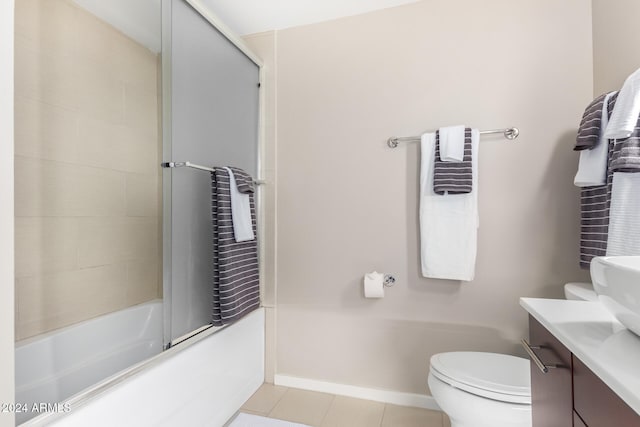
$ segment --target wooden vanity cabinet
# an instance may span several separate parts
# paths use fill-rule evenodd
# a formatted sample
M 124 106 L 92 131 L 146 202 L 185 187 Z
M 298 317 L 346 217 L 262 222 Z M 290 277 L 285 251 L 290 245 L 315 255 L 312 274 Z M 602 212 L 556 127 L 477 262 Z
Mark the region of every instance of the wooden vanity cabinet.
M 573 426 L 576 427 L 587 427 L 582 420 L 575 411 L 573 414 Z
M 545 366 L 553 366 L 545 374 L 532 360 L 531 365 L 531 383 L 533 427 L 640 427 L 640 415 L 633 410 L 582 362 L 563 345 L 543 326 L 531 316 L 529 316 L 529 342 L 535 354 Z
M 573 354 L 573 369 L 574 407 L 576 412 L 584 422 L 584 423 L 590 427 L 629 426 L 629 427 L 640 426 L 640 416 L 632 409 Z
M 551 368 L 547 373 L 543 372 L 531 361 L 532 413 L 534 427 L 573 427 L 572 369 L 572 353 L 558 341 L 551 333 L 532 317 L 529 317 L 529 344 L 534 348 L 534 352 L 545 365 L 554 365 L 558 368 Z

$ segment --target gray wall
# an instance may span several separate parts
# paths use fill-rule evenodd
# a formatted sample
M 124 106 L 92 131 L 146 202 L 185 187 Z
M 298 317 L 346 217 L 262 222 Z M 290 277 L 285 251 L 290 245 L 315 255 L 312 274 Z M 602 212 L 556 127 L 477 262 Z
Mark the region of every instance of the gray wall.
M 527 316 L 518 303 L 520 296 L 561 297 L 564 282 L 589 277 L 578 269 L 578 189 L 572 185 L 578 159 L 570 148 L 585 105 L 592 99 L 591 2 L 543 0 L 510 1 L 430 0 L 371 13 L 277 32 L 277 168 L 278 190 L 277 219 L 277 373 L 345 384 L 427 394 L 426 380 L 430 355 L 455 349 L 518 353 L 518 340 L 527 334 Z M 419 271 L 418 210 L 419 151 L 416 143 L 391 150 L 384 143 L 389 136 L 418 135 L 425 130 L 461 123 L 482 129 L 518 126 L 522 134 L 514 144 L 498 136 L 482 138 L 480 149 L 479 205 L 480 223 L 475 281 L 469 283 L 421 278 Z M 395 274 L 397 284 L 380 300 L 365 300 L 361 292 L 362 274 L 374 270 Z

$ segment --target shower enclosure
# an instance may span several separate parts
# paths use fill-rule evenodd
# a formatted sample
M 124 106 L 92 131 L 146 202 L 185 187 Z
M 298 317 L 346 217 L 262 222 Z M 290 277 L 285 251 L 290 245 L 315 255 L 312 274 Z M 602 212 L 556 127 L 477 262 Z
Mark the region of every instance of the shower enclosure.
M 207 166 L 235 166 L 259 177 L 260 62 L 237 40 L 196 0 L 126 1 L 74 0 L 25 0 L 16 2 L 15 162 L 16 280 L 16 401 L 24 403 L 58 403 L 73 397 L 79 403 L 87 389 L 103 390 L 124 371 L 143 372 L 145 360 L 181 343 L 173 352 L 189 346 L 189 338 L 208 329 L 198 339 L 212 332 L 212 271 L 211 173 L 188 168 L 162 169 L 160 163 L 189 161 Z M 27 411 L 16 415 L 19 423 L 41 414 Z
M 171 22 L 165 22 L 163 32 L 164 112 L 172 120 L 165 120 L 164 162 L 181 162 L 190 161 L 201 165 L 234 166 L 240 167 L 255 177 L 259 176 L 258 165 L 258 135 L 260 66 L 211 25 L 209 21 L 186 1 L 167 1 L 163 3 L 165 10 L 172 5 Z M 213 243 L 210 233 L 202 232 L 211 229 L 211 178 L 209 172 L 189 168 L 167 169 L 163 172 L 164 204 L 164 293 L 166 302 L 165 339 L 166 344 L 174 343 L 210 324 L 212 311 Z

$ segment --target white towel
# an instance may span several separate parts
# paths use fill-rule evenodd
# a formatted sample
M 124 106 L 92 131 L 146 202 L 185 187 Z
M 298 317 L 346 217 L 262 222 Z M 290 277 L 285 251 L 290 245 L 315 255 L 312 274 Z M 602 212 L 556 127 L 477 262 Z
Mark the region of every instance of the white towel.
M 603 137 L 609 121 L 608 114 L 608 101 L 610 96 L 616 92 L 610 92 L 605 97 L 603 103 L 599 140 L 593 148 L 580 151 L 580 155 L 578 169 L 574 179 L 574 184 L 579 187 L 600 186 L 606 184 L 607 174 L 608 149 L 609 145 L 608 140 Z
M 477 230 L 479 225 L 478 210 L 478 169 L 479 131 L 472 128 L 472 166 L 473 188 L 471 193 L 451 195 L 438 195 L 433 190 L 434 161 L 435 151 L 435 133 L 422 134 L 421 143 L 420 223 L 422 272 L 423 277 L 470 281 L 474 278 L 477 243 Z
M 613 177 L 606 256 L 623 256 L 640 255 L 640 204 L 640 173 L 630 173 L 614 172 Z
M 234 175 L 230 168 L 225 167 L 229 175 L 230 185 L 231 208 L 235 242 L 241 242 L 253 240 L 255 237 L 253 230 L 251 218 L 250 197 L 248 193 L 241 193 L 238 189 Z
M 626 79 L 618 96 L 615 106 L 604 135 L 608 139 L 619 139 L 628 138 L 634 132 L 640 113 L 640 69 L 638 69 Z
M 438 128 L 439 136 L 440 160 L 444 162 L 462 162 L 464 157 L 465 128 L 464 124 L 459 126 L 453 126 Z

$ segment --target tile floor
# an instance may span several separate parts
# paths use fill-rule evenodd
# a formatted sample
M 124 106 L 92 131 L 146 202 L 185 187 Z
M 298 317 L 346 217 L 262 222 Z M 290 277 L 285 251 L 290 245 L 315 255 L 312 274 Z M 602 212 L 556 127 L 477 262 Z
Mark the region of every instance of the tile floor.
M 246 402 L 240 410 L 242 412 L 304 424 L 314 427 L 450 427 L 449 420 L 443 412 L 394 405 L 358 399 L 267 384 L 263 384 L 259 390 Z

